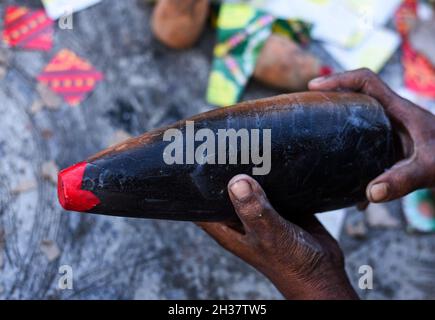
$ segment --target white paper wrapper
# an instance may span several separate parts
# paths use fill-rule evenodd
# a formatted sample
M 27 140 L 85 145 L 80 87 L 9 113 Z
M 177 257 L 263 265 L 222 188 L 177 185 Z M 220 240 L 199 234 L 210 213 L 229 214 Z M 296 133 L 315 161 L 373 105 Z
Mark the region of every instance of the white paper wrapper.
M 377 0 L 324 0 L 320 1 L 306 0 L 251 0 L 243 2 L 248 2 L 278 17 L 285 18 L 298 18 L 314 24 L 312 38 L 346 48 L 357 46 L 368 36 L 372 33 L 372 31 L 384 26 L 392 17 L 402 0 L 385 0 L 381 1 Z
M 49 17 L 54 20 L 59 19 L 60 17 L 69 15 L 73 13 L 84 9 L 88 7 L 97 4 L 103 0 L 41 0 Z
M 379 72 L 398 48 L 401 42 L 400 38 L 397 33 L 384 28 L 380 28 L 371 32 L 365 40 L 357 46 L 352 48 L 345 48 L 332 44 L 324 44 L 325 50 L 346 70 L 352 70 L 365 67 L 370 69 L 375 72 Z

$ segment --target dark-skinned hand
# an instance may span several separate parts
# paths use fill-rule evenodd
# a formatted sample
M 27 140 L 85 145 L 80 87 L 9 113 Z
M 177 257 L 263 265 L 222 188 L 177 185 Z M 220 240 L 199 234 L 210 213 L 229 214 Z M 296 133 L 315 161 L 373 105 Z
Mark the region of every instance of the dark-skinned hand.
M 276 212 L 269 202 L 266 195 L 260 185 L 252 178 L 246 175 L 237 175 L 228 183 L 228 190 L 230 197 L 240 221 L 236 223 L 196 223 L 222 246 L 264 274 L 278 289 L 287 299 L 354 299 L 358 298 L 349 281 L 345 272 L 343 255 L 337 243 L 313 215 L 302 215 L 297 224 L 287 221 Z
M 399 134 L 403 152 L 404 159 L 398 162 L 391 168 L 376 178 L 368 185 L 366 193 L 369 202 L 385 202 L 399 198 L 415 190 L 422 188 L 435 188 L 435 116 L 428 111 L 399 96 L 394 92 L 374 73 L 366 68 L 353 71 L 345 72 L 315 79 L 309 83 L 309 89 L 316 91 L 353 91 L 367 94 L 380 102 L 391 120 L 395 131 Z

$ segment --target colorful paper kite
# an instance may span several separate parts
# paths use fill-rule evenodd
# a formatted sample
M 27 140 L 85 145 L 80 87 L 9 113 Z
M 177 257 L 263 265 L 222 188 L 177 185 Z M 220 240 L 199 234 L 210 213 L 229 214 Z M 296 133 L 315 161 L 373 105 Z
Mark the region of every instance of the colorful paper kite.
M 31 50 L 48 51 L 52 48 L 53 42 L 54 26 L 54 21 L 49 18 L 43 9 L 34 10 L 21 6 L 8 6 L 5 11 L 4 20 L 3 40 L 8 46 Z
M 63 49 L 55 56 L 38 77 L 39 80 L 64 99 L 70 106 L 75 106 L 81 103 L 89 93 L 93 91 L 97 83 L 103 79 L 103 74 L 98 71 L 87 61 L 79 57 L 71 51 L 66 49 Z

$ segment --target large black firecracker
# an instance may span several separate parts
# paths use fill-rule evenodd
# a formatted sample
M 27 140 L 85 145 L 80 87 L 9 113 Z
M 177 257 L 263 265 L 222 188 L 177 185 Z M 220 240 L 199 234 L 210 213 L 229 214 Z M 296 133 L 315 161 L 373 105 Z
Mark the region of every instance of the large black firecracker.
M 145 218 L 203 221 L 218 221 L 234 217 L 235 213 L 228 196 L 227 184 L 233 176 L 243 173 L 253 176 L 262 186 L 276 210 L 290 221 L 293 215 L 310 214 L 350 206 L 365 199 L 365 188 L 370 181 L 391 166 L 397 159 L 391 125 L 378 102 L 365 95 L 349 93 L 321 93 L 312 92 L 285 95 L 243 103 L 230 107 L 214 110 L 140 136 L 103 151 L 83 162 L 62 171 L 59 175 L 59 199 L 65 209 L 112 215 Z M 249 163 L 241 164 L 243 149 L 239 138 L 236 149 L 229 142 L 225 150 L 219 150 L 218 130 L 246 129 L 248 133 L 258 133 L 258 139 L 252 134 L 249 139 L 259 141 L 259 148 L 255 152 L 267 151 L 263 144 L 268 136 L 266 128 L 270 130 L 270 170 L 266 175 L 267 165 L 254 164 L 250 156 Z M 189 155 L 206 140 L 196 141 L 188 147 L 187 138 L 193 122 L 195 134 L 201 129 L 210 129 L 215 137 L 215 155 L 202 149 L 204 158 L 218 160 L 219 154 L 226 153 L 226 163 L 199 163 Z M 168 157 L 168 148 L 175 145 L 175 139 L 164 142 L 164 135 L 170 129 L 178 129 L 182 136 L 183 153 L 176 164 L 166 164 L 164 154 Z M 232 150 L 237 156 L 237 164 L 227 163 Z M 176 154 L 174 149 L 170 156 L 173 160 Z M 260 174 L 254 175 L 255 167 Z

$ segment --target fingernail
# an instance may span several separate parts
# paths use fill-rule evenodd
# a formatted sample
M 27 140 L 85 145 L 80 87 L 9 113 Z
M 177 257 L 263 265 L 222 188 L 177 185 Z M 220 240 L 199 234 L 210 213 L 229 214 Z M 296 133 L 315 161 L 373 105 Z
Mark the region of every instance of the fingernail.
M 311 84 L 318 84 L 323 82 L 327 77 L 325 76 L 320 76 L 322 77 L 318 77 L 313 79 L 308 82 Z
M 232 193 L 238 200 L 242 200 L 246 198 L 252 193 L 252 189 L 250 184 L 247 181 L 243 180 L 238 180 L 230 186 L 230 189 Z
M 370 187 L 369 194 L 370 192 L 370 200 L 374 202 L 379 202 L 384 201 L 388 199 L 389 191 L 389 185 L 386 183 L 379 183 Z

